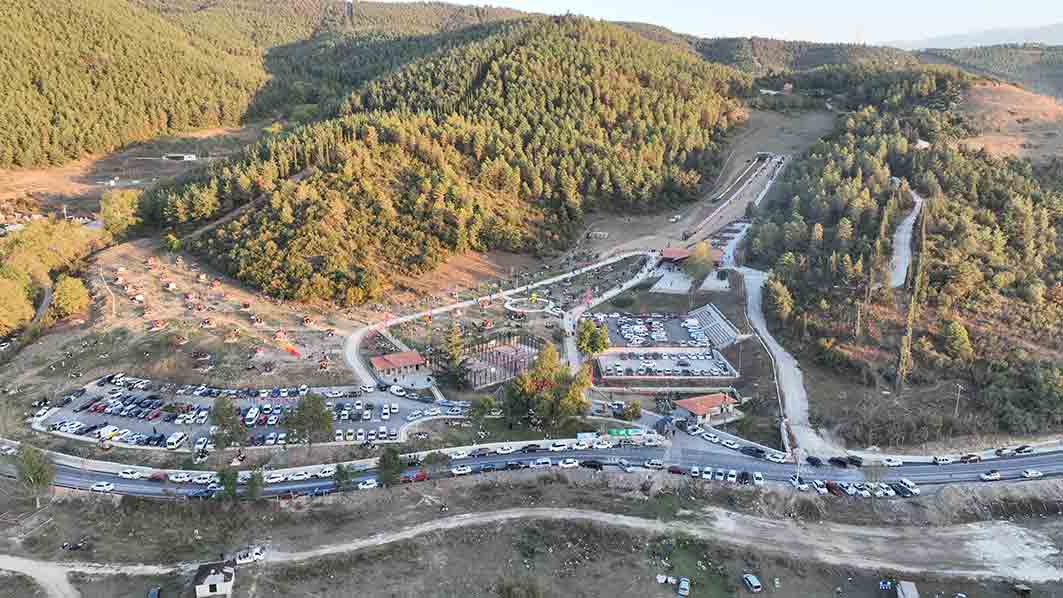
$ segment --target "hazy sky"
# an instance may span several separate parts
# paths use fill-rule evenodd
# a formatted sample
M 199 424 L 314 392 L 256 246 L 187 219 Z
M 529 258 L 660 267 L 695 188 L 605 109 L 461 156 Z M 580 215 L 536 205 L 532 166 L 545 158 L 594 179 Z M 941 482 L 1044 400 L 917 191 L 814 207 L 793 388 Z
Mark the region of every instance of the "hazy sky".
M 570 12 L 610 20 L 646 22 L 663 26 L 676 31 L 706 37 L 754 35 L 790 39 L 873 43 L 921 39 L 934 36 L 1011 27 L 1028 27 L 1063 22 L 1063 0 L 500 0 L 486 1 L 448 0 L 460 4 L 504 6 L 528 11 L 555 14 Z

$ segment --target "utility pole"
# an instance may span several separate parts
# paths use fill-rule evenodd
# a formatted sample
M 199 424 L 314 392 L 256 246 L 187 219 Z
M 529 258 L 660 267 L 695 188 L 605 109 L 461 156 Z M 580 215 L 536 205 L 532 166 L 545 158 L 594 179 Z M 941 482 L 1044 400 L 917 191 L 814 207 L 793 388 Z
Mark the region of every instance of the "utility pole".
M 964 387 L 960 384 L 956 382 L 956 397 L 954 414 L 954 418 L 958 418 L 958 411 L 960 399 L 960 394 Z

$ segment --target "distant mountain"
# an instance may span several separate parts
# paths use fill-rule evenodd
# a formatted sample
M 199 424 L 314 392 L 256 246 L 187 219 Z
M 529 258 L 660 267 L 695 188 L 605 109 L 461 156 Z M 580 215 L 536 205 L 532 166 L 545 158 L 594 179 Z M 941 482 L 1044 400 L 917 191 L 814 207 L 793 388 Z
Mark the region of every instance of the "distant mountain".
M 951 49 L 990 45 L 1035 43 L 1051 45 L 1063 45 L 1063 23 L 1057 23 L 1038 27 L 1024 28 L 1008 28 L 994 29 L 978 32 L 935 37 L 919 40 L 891 42 L 886 45 L 909 50 L 932 48 L 946 48 Z

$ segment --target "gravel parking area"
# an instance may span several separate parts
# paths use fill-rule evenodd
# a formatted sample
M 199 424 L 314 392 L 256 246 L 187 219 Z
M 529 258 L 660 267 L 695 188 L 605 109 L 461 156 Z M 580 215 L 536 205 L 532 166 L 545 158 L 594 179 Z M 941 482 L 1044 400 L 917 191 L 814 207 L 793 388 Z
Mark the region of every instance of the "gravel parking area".
M 683 325 L 685 316 L 681 314 L 667 313 L 634 314 L 614 312 L 590 315 L 600 324 L 605 324 L 609 330 L 611 347 L 699 347 L 704 348 L 712 345 L 707 341 L 697 341 Z M 635 336 L 644 336 L 644 342 L 632 341 Z
M 60 400 L 58 405 L 42 406 L 36 420 L 47 431 L 71 434 L 93 442 L 105 440 L 131 447 L 166 447 L 166 439 L 178 431 L 187 434 L 187 439 L 178 449 L 187 451 L 211 444 L 210 412 L 214 398 L 230 396 L 248 421 L 246 446 L 285 445 L 288 435 L 284 420 L 302 396 L 311 392 L 324 396 L 334 413 L 335 441 L 357 444 L 373 441 L 398 441 L 400 428 L 430 412 L 436 415 L 461 415 L 465 409 L 458 403 L 435 404 L 426 392 L 399 397 L 387 391 L 350 386 L 248 389 L 226 389 L 201 386 L 185 386 L 133 378 L 114 380 L 109 376 L 93 382 Z

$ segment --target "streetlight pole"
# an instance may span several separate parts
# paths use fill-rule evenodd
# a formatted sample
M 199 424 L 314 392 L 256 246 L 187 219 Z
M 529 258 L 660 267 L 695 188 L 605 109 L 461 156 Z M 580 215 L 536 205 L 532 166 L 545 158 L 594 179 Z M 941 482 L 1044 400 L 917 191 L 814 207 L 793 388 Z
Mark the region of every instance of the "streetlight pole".
M 954 418 L 958 418 L 958 411 L 960 399 L 960 394 L 964 387 L 960 384 L 956 382 L 956 397 L 954 413 Z

